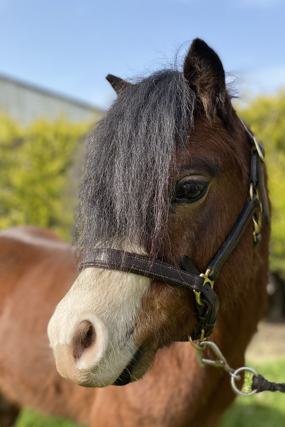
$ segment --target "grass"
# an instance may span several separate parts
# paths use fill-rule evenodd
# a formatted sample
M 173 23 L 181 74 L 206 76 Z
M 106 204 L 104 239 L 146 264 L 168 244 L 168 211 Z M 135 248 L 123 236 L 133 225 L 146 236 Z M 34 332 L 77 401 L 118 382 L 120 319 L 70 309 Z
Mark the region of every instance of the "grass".
M 73 423 L 72 421 L 68 420 L 58 417 L 52 417 L 41 415 L 32 411 L 28 409 L 25 409 L 21 411 L 20 415 L 17 420 L 15 427 L 80 427 L 79 424 Z
M 221 427 L 285 427 L 285 395 L 279 392 L 275 393 L 265 392 L 259 394 L 247 397 L 238 397 L 234 405 L 227 410 L 223 417 Z M 56 417 L 49 417 L 40 415 L 30 410 L 26 409 L 21 412 L 15 427 L 78 427 L 78 424 Z M 252 367 L 259 373 L 269 380 L 277 382 L 285 382 L 285 361 L 284 357 L 265 362 L 254 362 L 248 361 L 248 366 Z
M 262 393 L 247 397 L 238 397 L 234 405 L 230 407 L 224 415 L 221 427 L 285 427 L 285 395 L 278 392 L 273 393 L 269 392 L 264 392 Z M 266 362 L 254 362 L 248 361 L 248 366 L 252 367 L 259 373 L 270 381 L 279 382 L 285 382 L 285 358 L 279 358 Z

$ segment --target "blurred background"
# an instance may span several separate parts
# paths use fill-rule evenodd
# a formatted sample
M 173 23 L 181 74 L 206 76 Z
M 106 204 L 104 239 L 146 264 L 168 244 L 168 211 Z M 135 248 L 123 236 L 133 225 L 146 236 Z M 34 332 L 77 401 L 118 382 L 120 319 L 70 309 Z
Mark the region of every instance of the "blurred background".
M 285 0 L 146 0 L 142 1 L 128 0 L 101 2 L 93 0 L 0 0 L 0 41 L 1 45 L 0 68 L 0 228 L 26 224 L 38 225 L 53 230 L 66 240 L 72 241 L 72 228 L 81 163 L 86 137 L 116 97 L 105 77 L 109 72 L 129 80 L 145 76 L 159 68 L 179 65 L 192 40 L 197 37 L 204 39 L 220 56 L 227 74 L 228 82 L 238 97 L 234 103 L 239 113 L 265 145 L 272 207 L 271 277 L 268 286 L 270 308 L 257 336 L 249 350 L 248 357 L 251 364 L 257 367 L 261 364 L 265 376 L 267 371 L 285 381 L 285 336 L 284 329 L 285 303 L 284 290 L 285 268 L 285 28 Z M 238 400 L 225 416 L 224 425 L 239 426 L 283 426 L 285 421 L 284 401 L 261 395 L 248 400 Z M 17 426 L 72 425 L 61 420 L 44 418 L 26 410 L 18 422 Z

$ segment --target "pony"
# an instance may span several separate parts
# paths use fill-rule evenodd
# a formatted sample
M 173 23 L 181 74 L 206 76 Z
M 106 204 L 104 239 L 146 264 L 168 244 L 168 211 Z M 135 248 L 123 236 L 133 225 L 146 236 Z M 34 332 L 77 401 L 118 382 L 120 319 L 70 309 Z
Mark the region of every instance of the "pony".
M 1 367 L 9 372 L 0 385 L 3 394 L 20 406 L 24 389 L 16 395 L 16 387 L 8 385 L 10 377 L 25 378 L 26 385 L 36 383 L 43 393 L 29 385 L 30 394 L 25 403 L 47 412 L 61 411 L 71 418 L 99 427 L 126 426 L 218 426 L 222 414 L 235 398 L 226 373 L 208 366 L 201 369 L 193 348 L 184 340 L 197 329 L 197 303 L 192 289 L 131 272 L 88 265 L 77 275 L 71 248 L 62 242 L 38 236 L 24 248 L 17 242 L 10 255 L 16 264 L 7 269 L 7 249 L 3 249 L 3 265 L 7 274 L 6 283 L 19 283 L 7 289 L 6 329 L 3 334 L 5 353 L 1 358 Z M 132 84 L 112 75 L 106 76 L 119 96 L 91 136 L 86 153 L 85 171 L 79 193 L 79 203 L 75 232 L 78 264 L 96 249 L 146 257 L 154 265 L 164 262 L 180 270 L 183 258 L 191 259 L 198 272 L 206 272 L 207 265 L 227 238 L 249 196 L 252 148 L 249 142 L 249 133 L 236 114 L 226 87 L 224 70 L 220 58 L 204 41 L 195 38 L 186 56 L 182 72 L 173 69 L 163 70 Z M 224 265 L 214 287 L 220 301 L 220 308 L 211 338 L 219 347 L 232 367 L 243 366 L 245 350 L 265 310 L 270 226 L 263 220 L 261 227 L 262 241 L 253 246 L 253 233 L 256 239 L 256 224 L 251 221 Z M 53 367 L 44 334 L 44 327 L 55 308 L 48 325 L 48 335 L 58 372 L 73 383 L 60 379 Z M 26 365 L 15 373 L 16 357 L 11 349 L 16 347 L 17 335 L 22 342 L 20 350 Z M 32 374 L 36 359 L 39 367 L 36 378 L 32 379 L 24 370 Z M 25 326 L 28 330 L 29 344 L 21 331 Z M 50 395 L 58 396 L 58 402 L 51 404 Z M 18 319 L 17 328 L 8 329 Z M 17 288 L 18 297 L 10 298 Z M 24 300 L 27 307 L 19 309 Z
M 77 276 L 77 272 L 74 262 L 74 249 L 68 244 L 60 240 L 55 234 L 50 231 L 34 227 L 21 227 L 0 231 L 0 308 L 0 341 L 1 345 L 0 360 L 0 427 L 11 427 L 17 418 L 21 408 L 25 406 L 34 408 L 43 413 L 62 416 L 84 424 L 90 424 L 90 409 L 94 400 L 94 394 L 95 390 L 85 389 L 69 382 L 60 377 L 55 368 L 52 354 L 50 350 L 46 332 L 48 321 L 53 312 L 55 306 L 68 290 Z

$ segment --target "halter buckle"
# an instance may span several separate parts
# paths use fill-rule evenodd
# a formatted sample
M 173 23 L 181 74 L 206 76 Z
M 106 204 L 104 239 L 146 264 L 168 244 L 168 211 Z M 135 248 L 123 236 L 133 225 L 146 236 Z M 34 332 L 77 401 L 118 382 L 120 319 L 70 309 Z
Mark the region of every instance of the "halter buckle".
M 258 218 L 257 220 L 254 214 L 252 217 L 252 219 L 254 227 L 253 235 L 254 247 L 256 246 L 261 239 L 261 233 L 260 235 L 262 220 L 263 207 L 262 203 L 259 198 L 259 193 L 258 188 L 255 188 L 253 182 L 250 183 L 250 188 L 249 192 L 250 196 L 250 199 L 253 200 L 254 196 L 259 202 L 259 211 Z
M 214 287 L 214 281 L 210 279 L 209 280 L 209 275 L 212 269 L 208 268 L 205 273 L 201 273 L 199 276 L 204 278 L 204 281 L 202 287 L 204 287 L 208 282 L 213 290 Z M 193 291 L 195 295 L 196 301 L 198 305 L 203 305 L 201 301 L 201 292 L 193 290 Z
M 209 276 L 211 272 L 211 268 L 208 268 L 205 273 L 202 273 L 201 272 L 200 277 L 203 277 L 205 279 L 203 285 L 203 286 L 207 283 L 209 283 L 212 289 L 214 288 L 214 281 L 210 279 L 209 280 Z

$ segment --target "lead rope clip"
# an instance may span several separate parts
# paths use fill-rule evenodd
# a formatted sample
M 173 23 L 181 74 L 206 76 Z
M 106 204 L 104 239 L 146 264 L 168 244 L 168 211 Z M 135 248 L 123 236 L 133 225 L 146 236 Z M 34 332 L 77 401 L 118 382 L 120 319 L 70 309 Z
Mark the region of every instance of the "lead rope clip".
M 253 369 L 249 367 L 241 367 L 237 369 L 234 369 L 230 367 L 226 359 L 218 347 L 214 342 L 207 340 L 203 340 L 196 343 L 189 336 L 189 340 L 192 346 L 195 348 L 198 361 L 201 367 L 210 366 L 218 368 L 222 368 L 230 375 L 231 379 L 231 386 L 233 390 L 237 395 L 248 396 L 255 394 L 257 391 L 256 389 L 252 390 L 250 387 L 245 384 L 243 385 L 242 389 L 239 389 L 235 382 L 241 380 L 240 372 L 249 372 L 254 376 L 258 377 L 257 372 Z M 216 359 L 209 359 L 202 357 L 201 352 L 207 348 L 205 347 L 209 347 L 217 357 Z

